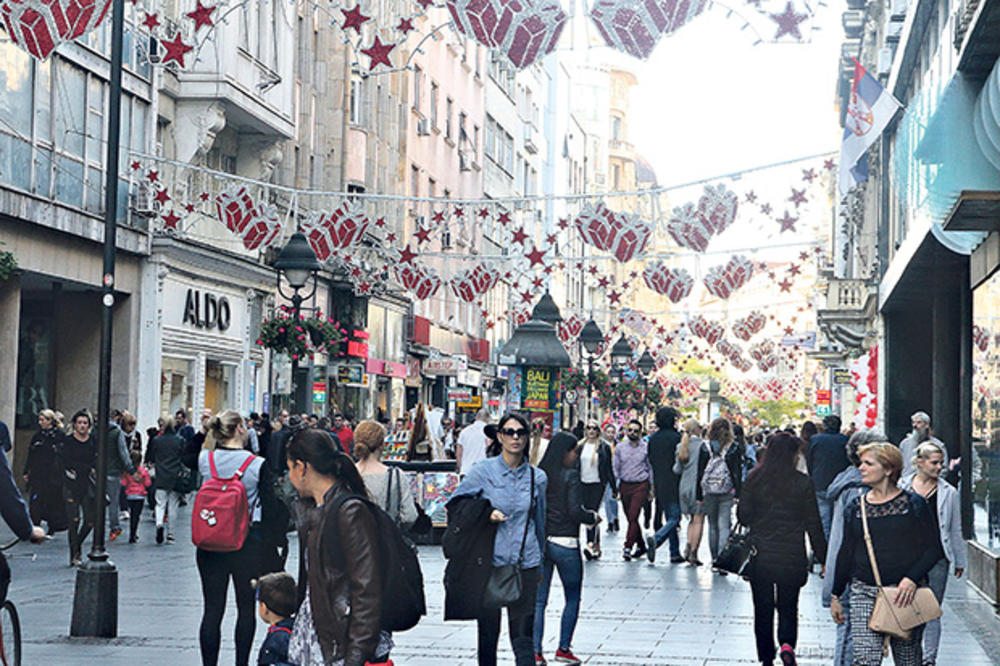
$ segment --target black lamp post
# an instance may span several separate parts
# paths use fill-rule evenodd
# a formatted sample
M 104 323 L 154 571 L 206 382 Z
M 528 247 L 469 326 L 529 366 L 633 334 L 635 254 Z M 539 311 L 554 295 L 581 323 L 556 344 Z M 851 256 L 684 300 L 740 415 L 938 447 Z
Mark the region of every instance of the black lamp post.
M 633 359 L 633 349 L 623 334 L 613 346 L 610 352 L 613 378 L 620 380 L 623 376 L 625 365 Z
M 672 405 L 679 401 L 682 395 L 675 387 L 670 387 L 666 394 L 667 399 L 671 402 Z
M 587 417 L 589 419 L 593 401 L 593 367 L 597 352 L 604 341 L 603 334 L 596 322 L 592 319 L 585 324 L 579 335 L 578 339 L 587 353 L 588 368 Z
M 643 419 L 644 425 L 648 398 L 648 377 L 655 368 L 655 361 L 647 349 L 643 353 L 638 360 L 637 365 L 640 374 L 642 378 L 643 386 Z
M 315 293 L 317 286 L 317 273 L 320 269 L 321 265 L 307 239 L 301 231 L 297 231 L 291 237 L 279 254 L 274 264 L 277 274 L 277 290 L 282 297 L 292 302 L 293 312 L 293 320 L 297 325 L 300 317 L 302 303 Z M 291 394 L 290 411 L 295 413 L 297 392 L 296 379 L 298 367 L 298 359 L 294 354 L 291 363 L 291 377 L 290 388 Z M 293 291 L 289 296 L 282 288 L 282 276 Z M 311 276 L 313 285 L 307 294 L 300 294 L 300 290 L 304 289 Z

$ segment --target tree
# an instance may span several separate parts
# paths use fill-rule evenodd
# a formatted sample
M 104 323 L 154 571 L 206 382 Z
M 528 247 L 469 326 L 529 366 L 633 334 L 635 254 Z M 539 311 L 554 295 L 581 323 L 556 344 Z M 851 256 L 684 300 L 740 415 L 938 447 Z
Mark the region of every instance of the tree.
M 760 423 L 779 427 L 796 420 L 800 412 L 808 407 L 807 403 L 802 401 L 796 401 L 786 398 L 771 400 L 766 401 L 758 399 L 751 400 L 748 405 L 751 410 L 755 410 Z

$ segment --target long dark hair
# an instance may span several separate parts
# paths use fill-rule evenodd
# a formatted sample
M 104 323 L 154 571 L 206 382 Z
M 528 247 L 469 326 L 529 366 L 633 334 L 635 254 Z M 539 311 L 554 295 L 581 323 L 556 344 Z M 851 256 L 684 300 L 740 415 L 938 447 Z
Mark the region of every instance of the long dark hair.
M 498 421 L 495 432 L 497 433 L 491 440 L 487 453 L 488 457 L 494 457 L 498 455 L 502 452 L 502 446 L 499 441 L 499 432 L 509 420 L 515 420 L 524 430 L 530 430 L 528 419 L 521 413 L 512 411 L 504 414 Z M 526 441 L 524 453 L 523 454 L 525 459 L 529 459 L 531 443 L 530 435 Z
M 416 410 L 405 457 L 407 461 L 412 461 L 416 453 L 416 445 L 425 442 L 430 446 L 429 435 L 424 412 L 423 405 L 418 403 Z
M 779 491 L 795 470 L 795 458 L 799 448 L 799 439 L 791 434 L 783 431 L 779 431 L 768 438 L 760 460 L 747 477 L 747 483 L 763 483 L 766 488 Z
M 563 467 L 563 461 L 567 453 L 575 448 L 578 442 L 577 438 L 570 433 L 562 431 L 554 435 L 550 441 L 542 458 L 539 462 L 538 467 L 545 472 L 549 479 L 554 479 L 559 475 Z
M 306 429 L 296 432 L 291 438 L 286 449 L 288 460 L 306 462 L 321 475 L 333 478 L 346 486 L 354 493 L 367 497 L 367 491 L 363 481 L 352 459 L 338 447 L 329 433 L 318 429 Z

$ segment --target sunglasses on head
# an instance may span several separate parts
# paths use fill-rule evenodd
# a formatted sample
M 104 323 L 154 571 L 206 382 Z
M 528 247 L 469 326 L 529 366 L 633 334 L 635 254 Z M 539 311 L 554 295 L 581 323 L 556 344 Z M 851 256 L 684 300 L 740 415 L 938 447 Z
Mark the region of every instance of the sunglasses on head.
M 499 431 L 505 435 L 511 437 L 519 438 L 527 436 L 529 431 L 521 428 L 516 429 L 512 428 L 505 428 Z

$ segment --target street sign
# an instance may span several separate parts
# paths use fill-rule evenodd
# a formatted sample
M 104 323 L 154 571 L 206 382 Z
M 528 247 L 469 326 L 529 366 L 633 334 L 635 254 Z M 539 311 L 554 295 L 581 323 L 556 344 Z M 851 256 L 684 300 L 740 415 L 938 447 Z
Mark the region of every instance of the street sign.
M 451 402 L 462 402 L 471 400 L 472 396 L 472 389 L 464 387 L 449 387 L 447 390 L 447 399 Z
M 365 371 L 365 367 L 353 365 L 341 365 L 336 368 L 337 384 L 342 386 L 363 387 L 368 387 L 369 376 Z
M 461 411 L 478 411 L 482 406 L 482 396 L 470 396 L 469 400 L 459 401 L 457 403 L 457 408 Z
M 817 405 L 827 405 L 831 404 L 831 391 L 827 389 L 821 389 L 816 391 L 816 401 Z
M 851 374 L 849 370 L 845 368 L 833 368 L 833 383 L 836 385 L 851 385 Z
M 823 405 L 817 405 L 815 414 L 818 416 L 828 416 L 832 414 L 831 407 L 828 403 Z

